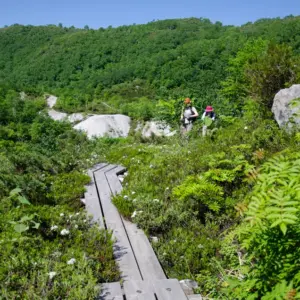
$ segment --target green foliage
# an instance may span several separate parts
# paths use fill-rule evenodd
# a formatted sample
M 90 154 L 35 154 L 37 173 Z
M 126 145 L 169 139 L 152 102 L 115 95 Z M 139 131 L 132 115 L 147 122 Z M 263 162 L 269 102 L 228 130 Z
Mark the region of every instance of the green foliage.
M 55 199 L 55 203 L 67 204 L 72 207 L 75 207 L 79 205 L 78 200 L 85 190 L 84 185 L 88 184 L 90 180 L 89 176 L 81 174 L 76 171 L 65 174 L 61 174 L 57 176 L 48 178 L 51 182 L 51 190 L 47 197 Z
M 263 165 L 262 171 L 263 173 L 257 179 L 257 183 L 252 197 L 250 202 L 246 220 L 249 220 L 251 225 L 266 223 L 270 222 L 270 229 L 278 225 L 283 233 L 286 234 L 287 226 L 295 224 L 298 219 L 297 215 L 299 214 L 299 204 L 297 200 L 299 198 L 300 186 L 299 176 L 300 166 L 300 160 L 293 156 L 293 161 L 290 161 L 289 158 L 278 156 Z
M 272 82 L 272 90 L 282 78 L 287 76 L 286 67 L 283 68 L 276 80 L 268 75 L 279 57 L 280 51 L 270 52 L 265 61 L 260 51 L 271 41 L 276 45 L 285 44 L 291 47 L 298 54 L 300 45 L 298 36 L 299 18 L 290 16 L 290 18 L 261 20 L 252 24 L 248 23 L 240 27 L 224 26 L 219 22 L 213 23 L 206 19 L 197 18 L 157 21 L 146 24 L 94 30 L 78 29 L 59 26 L 28 26 L 14 25 L 0 30 L 0 80 L 9 81 L 14 87 L 29 92 L 54 92 L 61 97 L 58 104 L 59 108 L 70 112 L 81 111 L 106 112 L 105 102 L 119 112 L 120 107 L 114 107 L 112 98 L 119 95 L 124 101 L 146 97 L 151 100 L 158 99 L 182 99 L 188 96 L 198 98 L 196 107 L 202 109 L 209 104 L 224 110 L 232 111 L 218 96 L 222 81 L 226 78 L 223 95 L 233 106 L 235 112 L 240 111 L 241 103 L 237 103 L 248 93 L 244 69 L 245 63 L 250 61 L 256 64 L 256 58 L 263 62 L 259 67 L 259 76 L 252 76 L 253 82 L 259 83 L 259 89 L 263 83 L 260 79 L 263 74 L 267 74 Z M 281 60 L 289 61 L 283 56 Z M 289 66 L 286 62 L 281 66 Z
M 189 200 L 195 202 L 200 206 L 198 210 L 200 210 L 203 205 L 208 207 L 210 210 L 218 212 L 222 203 L 223 189 L 215 184 L 209 182 L 202 177 L 196 176 L 198 177 L 187 177 L 182 185 L 176 187 L 173 191 L 173 195 L 179 199 L 186 202 Z
M 299 71 L 299 58 L 294 55 L 292 47 L 283 44 L 283 45 L 270 44 L 267 49 L 267 51 L 262 53 L 255 61 L 248 62 L 245 68 L 245 75 L 249 84 L 249 93 L 262 104 L 268 108 L 272 107 L 274 95 L 281 89 L 292 84 L 297 82 L 297 74 Z
M 113 257 L 111 235 L 93 225 L 83 212 L 79 211 L 79 199 L 89 178 L 82 172 L 96 162 L 107 161 L 127 166 L 129 174 L 125 179 L 123 192 L 112 199 L 120 212 L 157 239 L 153 239 L 153 245 L 163 266 L 170 277 L 195 279 L 199 285 L 198 291 L 204 296 L 217 299 L 299 299 L 300 274 L 299 269 L 299 197 L 300 185 L 299 132 L 285 134 L 271 118 L 270 107 L 274 93 L 299 79 L 299 66 L 300 41 L 298 35 L 300 24 L 298 17 L 288 17 L 283 19 L 265 19 L 239 27 L 227 26 L 204 19 L 165 20 L 142 25 L 94 30 L 49 26 L 24 26 L 16 25 L 0 30 L 0 210 L 2 217 L 0 221 L 0 292 L 3 298 L 49 298 L 93 299 L 98 292 L 95 286 L 102 282 L 119 280 Z M 200 114 L 206 105 L 213 105 L 218 117 L 211 125 L 211 118 L 196 123 L 191 133 L 184 140 L 180 137 L 145 139 L 134 133 L 127 139 L 106 138 L 88 141 L 85 135 L 74 131 L 69 123 L 52 121 L 43 111 L 45 100 L 34 96 L 46 91 L 60 95 L 57 108 L 70 112 L 123 113 L 133 118 L 135 123 L 152 119 L 164 120 L 174 127 L 178 125 L 184 97 L 190 97 Z M 204 139 L 199 133 L 203 124 L 213 128 Z M 15 88 L 27 92 L 24 100 Z M 2 84 L 2 80 L 8 80 L 11 84 Z
M 113 256 L 111 235 L 92 224 L 86 213 L 80 210 L 80 198 L 85 191 L 84 186 L 90 180 L 82 171 L 92 165 L 99 156 L 93 151 L 94 145 L 83 134 L 73 131 L 70 124 L 55 122 L 41 112 L 45 101 L 38 98 L 27 96 L 23 101 L 18 94 L 5 86 L 0 91 L 0 107 L 4 109 L 4 114 L 0 116 L 0 251 L 1 255 L 0 266 L 0 299 L 50 299 L 54 298 L 93 299 L 99 292 L 99 283 L 118 280 L 119 275 Z
M 238 227 L 247 210 L 248 204 L 245 200 L 256 185 L 264 167 L 261 167 L 271 155 L 288 147 L 299 147 L 294 142 L 294 137 L 282 133 L 276 124 L 252 109 L 258 104 L 252 101 L 245 106 L 245 117 L 239 118 L 227 117 L 220 121 L 220 126 L 213 136 L 204 138 L 198 135 L 184 141 L 176 137 L 152 141 L 141 141 L 132 137 L 126 140 L 118 140 L 114 142 L 103 140 L 97 142 L 98 148 L 105 152 L 108 161 L 126 166 L 129 174 L 124 180 L 122 193 L 114 198 L 114 202 L 122 214 L 136 223 L 150 235 L 158 238 L 158 242 L 153 244 L 161 262 L 170 277 L 196 279 L 199 285 L 199 292 L 203 295 L 210 294 L 210 297 L 235 299 L 239 293 L 247 298 L 252 292 L 254 299 L 259 294 L 256 287 L 266 280 L 261 277 L 257 280 L 249 276 L 248 286 L 241 286 L 241 282 L 247 277 L 252 268 L 256 270 L 256 255 L 248 254 L 239 238 L 243 231 Z M 277 228 L 274 244 L 282 232 Z M 260 240 L 261 246 L 255 245 L 257 247 L 266 248 L 265 244 Z M 248 229 L 255 234 L 254 227 Z M 269 281 L 270 288 L 275 285 Z M 288 228 L 286 236 L 290 234 Z
M 5 209 L 1 205 L 0 240 L 1 259 L 0 278 L 0 296 L 10 299 L 47 298 L 57 297 L 83 299 L 93 299 L 100 291 L 95 288 L 98 282 L 118 280 L 118 272 L 114 262 L 111 237 L 107 232 L 98 229 L 96 225 L 91 226 L 90 221 L 82 211 L 75 213 L 62 206 L 51 207 L 47 206 L 36 206 L 20 209 L 10 205 L 7 198 L 3 200 L 7 205 Z M 34 220 L 36 223 L 29 226 L 24 224 L 31 224 Z
M 268 109 L 272 107 L 274 95 L 280 90 L 285 87 L 297 82 L 297 75 L 299 72 L 299 57 L 294 54 L 292 47 L 284 44 L 278 45 L 263 39 L 257 39 L 246 43 L 244 47 L 238 51 L 237 55 L 229 60 L 229 64 L 228 69 L 229 75 L 226 80 L 222 82 L 223 87 L 221 94 L 226 102 L 230 102 L 232 107 L 231 111 L 241 110 L 241 106 L 247 96 L 251 96 L 263 106 Z
M 227 102 L 231 104 L 231 110 L 234 112 L 241 109 L 243 103 L 243 99 L 248 95 L 249 85 L 250 85 L 246 75 L 245 69 L 253 62 L 256 62 L 259 58 L 266 50 L 268 46 L 268 42 L 260 38 L 256 40 L 251 40 L 246 43 L 243 48 L 239 50 L 235 57 L 232 57 L 229 61 L 227 70 L 229 74 L 225 81 L 222 82 L 222 87 L 221 94 Z
M 271 159 L 263 165 L 257 178 L 255 186 L 247 202 L 249 202 L 244 221 L 236 230 L 242 246 L 247 253 L 245 262 L 248 266 L 247 272 L 243 272 L 242 280 L 232 282 L 228 281 L 230 294 L 232 297 L 240 299 L 247 299 L 248 295 L 244 293 L 240 294 L 240 290 L 250 291 L 255 294 L 255 298 L 270 299 L 297 299 L 296 294 L 299 293 L 298 274 L 299 255 L 298 250 L 299 232 L 299 163 L 300 161 L 298 153 L 286 152 Z M 294 289 L 292 282 L 297 282 Z

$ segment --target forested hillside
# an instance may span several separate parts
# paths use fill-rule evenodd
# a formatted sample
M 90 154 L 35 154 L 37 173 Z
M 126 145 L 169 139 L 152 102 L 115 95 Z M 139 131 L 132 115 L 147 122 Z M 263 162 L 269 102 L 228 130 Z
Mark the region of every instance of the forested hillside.
M 0 299 L 94 299 L 99 283 L 120 280 L 114 261 L 110 234 L 91 225 L 79 202 L 89 178 L 84 174 L 93 164 L 104 161 L 125 166 L 129 174 L 124 180 L 122 193 L 114 197 L 113 201 L 123 216 L 134 222 L 147 233 L 168 277 L 195 280 L 199 286 L 195 291 L 207 299 L 299 299 L 300 295 L 300 226 L 300 132 L 294 123 L 288 130 L 279 127 L 271 112 L 274 96 L 279 90 L 300 82 L 300 17 L 287 17 L 283 19 L 265 19 L 239 27 L 227 26 L 204 19 L 165 20 L 146 24 L 94 30 L 50 25 L 38 27 L 15 25 L 0 30 Z M 184 136 L 146 138 L 133 129 L 127 138 L 101 138 L 88 140 L 84 133 L 74 131 L 68 122 L 54 122 L 45 112 L 45 92 L 60 96 L 56 108 L 73 112 L 123 113 L 132 117 L 134 122 L 156 118 L 178 127 L 184 97 L 191 97 L 199 112 L 208 104 L 213 105 L 218 118 L 210 123 L 205 138 L 200 133 L 203 122 L 197 119 L 191 132 Z
M 52 25 L 39 27 L 15 25 L 0 30 L 0 79 L 11 83 L 19 89 L 27 91 L 51 91 L 61 96 L 60 108 L 71 111 L 87 109 L 102 111 L 106 109 L 101 103 L 104 99 L 119 108 L 121 104 L 113 95 L 121 96 L 123 104 L 125 100 L 131 102 L 145 96 L 150 99 L 169 98 L 178 98 L 188 96 L 196 98 L 199 105 L 211 104 L 216 105 L 220 102 L 218 92 L 224 79 L 228 73 L 228 62 L 247 41 L 260 37 L 278 44 L 283 43 L 292 47 L 296 54 L 300 52 L 300 17 L 288 17 L 284 19 L 265 19 L 239 27 L 224 26 L 219 22 L 213 24 L 207 19 L 190 19 L 158 21 L 146 24 L 94 30 L 67 28 Z

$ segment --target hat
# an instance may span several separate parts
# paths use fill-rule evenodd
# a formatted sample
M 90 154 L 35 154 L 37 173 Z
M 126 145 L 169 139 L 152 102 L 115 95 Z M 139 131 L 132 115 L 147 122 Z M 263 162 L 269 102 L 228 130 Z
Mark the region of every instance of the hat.
M 207 106 L 205 110 L 207 112 L 212 112 L 213 111 L 213 107 L 211 106 Z
M 185 104 L 187 104 L 191 103 L 191 99 L 190 98 L 186 98 L 184 101 Z

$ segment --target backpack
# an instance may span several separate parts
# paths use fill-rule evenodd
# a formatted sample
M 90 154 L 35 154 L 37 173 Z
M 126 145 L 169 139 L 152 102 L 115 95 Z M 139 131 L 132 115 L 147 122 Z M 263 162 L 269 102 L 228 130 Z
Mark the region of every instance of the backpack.
M 195 112 L 193 111 L 193 107 L 189 107 L 190 110 L 192 115 L 195 115 Z M 194 123 L 197 119 L 198 118 L 192 118 L 191 122 Z

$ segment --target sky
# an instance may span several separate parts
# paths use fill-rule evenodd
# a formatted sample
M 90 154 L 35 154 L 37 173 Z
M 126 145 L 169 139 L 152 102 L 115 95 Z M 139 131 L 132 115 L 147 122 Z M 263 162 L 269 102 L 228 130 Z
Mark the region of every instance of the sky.
M 63 24 L 63 26 L 73 26 L 81 28 L 87 25 L 91 28 L 97 29 L 101 27 L 128 25 L 134 24 L 144 24 L 156 20 L 194 17 L 199 18 L 201 17 L 208 18 L 213 22 L 220 21 L 225 25 L 241 25 L 262 18 L 266 18 L 283 17 L 289 15 L 300 15 L 300 0 L 184 0 L 112 0 L 15 0 L 0 0 L 0 27 L 15 24 L 32 25 Z

